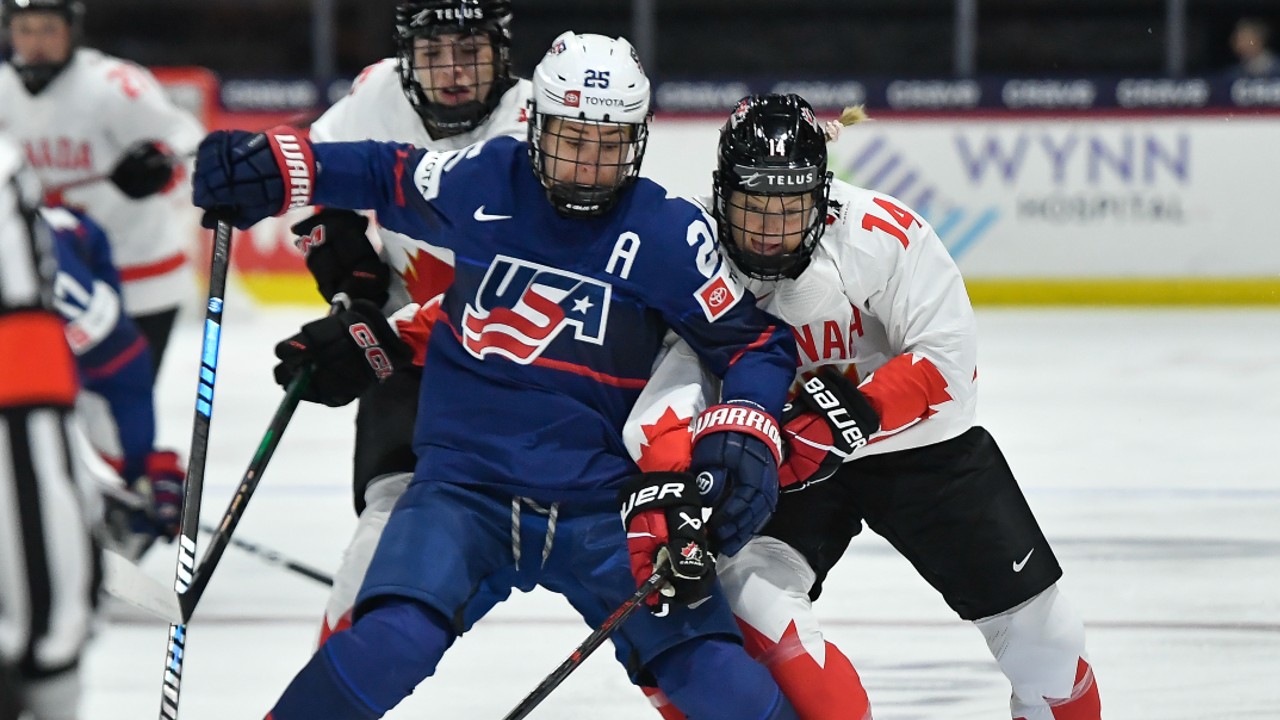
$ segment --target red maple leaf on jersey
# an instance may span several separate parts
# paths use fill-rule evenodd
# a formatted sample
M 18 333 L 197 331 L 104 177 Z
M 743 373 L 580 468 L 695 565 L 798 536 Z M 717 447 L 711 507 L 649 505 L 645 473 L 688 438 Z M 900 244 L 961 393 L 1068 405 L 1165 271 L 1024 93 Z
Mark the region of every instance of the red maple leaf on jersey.
M 691 458 L 691 440 L 688 430 L 691 418 L 681 418 L 669 406 L 653 424 L 642 424 L 641 429 L 645 436 L 646 441 L 641 447 L 641 453 L 636 463 L 643 472 L 670 471 L 683 471 L 688 468 Z
M 423 305 L 445 291 L 452 282 L 454 274 L 452 266 L 428 252 L 419 249 L 410 251 L 409 264 L 399 272 L 413 301 Z
M 860 389 L 881 418 L 881 432 L 893 431 L 917 421 L 926 419 L 937 413 L 933 406 L 940 405 L 953 399 L 947 391 L 947 381 L 935 364 L 927 358 L 908 353 L 894 358 L 876 370 Z

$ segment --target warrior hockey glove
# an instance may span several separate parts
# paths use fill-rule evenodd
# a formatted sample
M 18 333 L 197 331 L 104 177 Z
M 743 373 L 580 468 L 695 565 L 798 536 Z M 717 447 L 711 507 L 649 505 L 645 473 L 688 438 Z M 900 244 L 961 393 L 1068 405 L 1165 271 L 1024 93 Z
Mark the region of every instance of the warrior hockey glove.
M 880 428 L 880 419 L 865 397 L 849 379 L 832 366 L 825 366 L 804 383 L 793 402 L 784 409 L 783 436 L 787 450 L 786 458 L 779 469 L 780 485 L 789 493 L 830 478 L 855 450 L 866 445 L 871 435 Z
M 752 404 L 731 404 L 712 406 L 699 415 L 693 427 L 693 444 L 690 471 L 696 474 L 698 487 L 706 503 L 712 507 L 711 533 L 719 553 L 733 556 L 763 526 L 775 509 L 779 492 L 778 471 L 781 443 L 777 424 L 772 416 Z
M 368 218 L 354 211 L 334 209 L 323 209 L 313 216 L 293 225 L 291 229 L 297 237 L 295 244 L 304 252 L 307 267 L 316 281 L 318 289 L 327 302 L 332 302 L 335 294 L 342 292 L 352 299 L 365 299 L 381 307 L 387 302 L 390 270 L 381 260 L 366 236 Z
M 201 223 L 208 228 L 215 228 L 218 218 L 226 218 L 234 227 L 244 230 L 267 217 L 310 204 L 316 175 L 316 170 L 310 142 L 299 132 L 287 127 L 277 127 L 262 134 L 242 131 L 216 131 L 209 134 L 198 146 L 193 182 L 193 203 L 207 211 Z
M 648 580 L 660 560 L 665 558 L 672 568 L 671 580 L 659 593 L 649 597 L 646 602 L 655 611 L 664 600 L 689 605 L 709 596 L 714 581 L 714 561 L 708 550 L 702 503 L 692 474 L 676 472 L 654 472 L 638 475 L 629 480 L 619 492 L 622 520 L 626 529 L 631 568 L 638 586 Z
M 277 345 L 274 354 L 282 361 L 273 369 L 276 382 L 285 387 L 304 367 L 314 363 L 314 371 L 301 399 L 334 407 L 346 405 L 373 385 L 386 379 L 398 368 L 407 365 L 412 359 L 412 350 L 398 338 L 377 306 L 367 300 L 355 300 L 349 309 L 306 324 L 299 333 Z
M 175 157 L 163 143 L 151 141 L 143 141 L 128 148 L 111 173 L 110 180 L 126 195 L 134 199 L 142 199 L 167 188 L 174 179 L 175 171 Z

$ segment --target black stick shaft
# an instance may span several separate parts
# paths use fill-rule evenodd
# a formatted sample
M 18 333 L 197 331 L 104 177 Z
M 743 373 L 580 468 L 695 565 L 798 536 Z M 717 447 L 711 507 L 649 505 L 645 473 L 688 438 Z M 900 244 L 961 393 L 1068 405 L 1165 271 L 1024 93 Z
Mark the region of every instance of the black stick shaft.
M 203 333 L 200 373 L 195 404 L 195 414 L 178 540 L 177 562 L 175 572 L 175 591 L 181 595 L 189 587 L 195 563 L 196 545 L 218 361 L 223 309 L 230 259 L 232 228 L 227 221 L 218 221 L 212 248 L 208 296 Z M 186 637 L 186 622 L 170 625 L 166 653 L 160 713 L 161 720 L 177 720 Z
M 641 607 L 649 596 L 656 592 L 666 583 L 670 573 L 669 564 L 663 564 L 636 590 L 633 595 L 618 608 L 576 648 L 573 653 L 550 674 L 519 704 L 502 720 L 522 720 L 544 700 L 637 610 Z
M 334 582 L 332 575 L 294 559 L 290 558 L 275 550 L 258 544 L 254 542 L 233 536 L 230 540 L 231 545 L 272 565 L 277 566 L 301 575 L 327 586 L 333 586 Z M 216 533 L 218 529 L 212 525 L 202 524 L 201 531 L 207 534 Z
M 179 597 L 184 616 L 189 619 L 203 594 L 214 571 L 231 540 L 232 534 L 240 521 L 255 490 L 298 405 L 310 379 L 311 370 L 309 366 L 303 368 L 291 381 L 239 485 L 213 535 L 200 563 L 195 569 L 188 587 Z M 342 309 L 342 301 L 336 297 L 330 309 L 331 314 Z
M 310 377 L 310 368 L 304 368 L 290 383 L 235 493 L 209 541 L 205 554 L 194 571 L 188 588 L 179 597 L 185 617 L 190 618 L 223 554 L 230 543 L 232 534 L 243 516 L 245 510 L 300 400 L 301 395 Z

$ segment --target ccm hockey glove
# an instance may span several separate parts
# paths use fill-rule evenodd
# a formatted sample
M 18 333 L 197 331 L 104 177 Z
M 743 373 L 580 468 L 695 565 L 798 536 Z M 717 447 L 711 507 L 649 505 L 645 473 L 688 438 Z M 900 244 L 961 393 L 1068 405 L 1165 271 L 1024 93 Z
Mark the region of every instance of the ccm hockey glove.
M 294 242 L 304 254 L 307 267 L 316 281 L 318 289 L 327 302 L 332 302 L 334 295 L 340 292 L 352 299 L 365 299 L 380 307 L 387 303 L 390 272 L 366 237 L 369 219 L 355 211 L 325 208 L 314 215 L 293 225 L 291 231 L 298 236 Z
M 275 380 L 282 386 L 287 386 L 303 368 L 314 363 L 314 369 L 302 399 L 334 407 L 345 405 L 359 396 L 375 383 L 383 381 L 397 369 L 410 363 L 413 352 L 395 333 L 377 306 L 367 300 L 355 300 L 349 309 L 308 323 L 297 334 L 275 346 L 275 355 L 281 361 L 274 369 Z
M 779 471 L 781 486 L 789 493 L 831 477 L 857 449 L 866 445 L 871 435 L 880 429 L 880 419 L 866 398 L 848 378 L 830 365 L 821 368 L 803 384 L 793 402 L 784 409 L 783 432 L 787 453 Z
M 144 141 L 129 147 L 111 172 L 110 179 L 123 193 L 133 199 L 142 199 L 167 188 L 175 177 L 175 159 L 171 151 L 162 143 L 151 141 Z
M 193 203 L 207 211 L 201 223 L 208 228 L 214 228 L 219 217 L 228 219 L 235 228 L 245 230 L 264 218 L 310 204 L 316 175 L 315 163 L 310 143 L 299 131 L 282 126 L 257 134 L 238 130 L 212 132 L 199 144 L 193 176 Z
M 677 472 L 652 472 L 634 476 L 620 490 L 621 517 L 626 530 L 631 569 L 638 586 L 648 580 L 660 560 L 666 558 L 672 569 L 671 579 L 658 594 L 652 595 L 646 601 L 652 610 L 657 610 L 664 599 L 685 605 L 692 604 L 708 596 L 714 583 L 714 561 L 708 550 L 702 503 L 692 474 Z
M 779 491 L 778 470 L 781 444 L 778 427 L 773 417 L 754 404 L 730 403 L 710 407 L 699 416 L 693 426 L 693 443 L 690 471 L 696 474 L 698 488 L 705 502 L 712 507 L 711 532 L 718 553 L 734 556 L 764 524 L 775 510 Z

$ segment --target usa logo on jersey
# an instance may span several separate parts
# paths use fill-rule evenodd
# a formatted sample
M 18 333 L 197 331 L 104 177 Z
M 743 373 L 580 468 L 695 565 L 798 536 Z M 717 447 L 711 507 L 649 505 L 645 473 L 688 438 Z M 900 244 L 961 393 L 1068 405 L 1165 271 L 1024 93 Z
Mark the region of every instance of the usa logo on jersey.
M 463 345 L 469 353 L 478 358 L 494 353 L 521 364 L 527 364 L 538 358 L 565 326 L 573 326 L 576 340 L 603 345 L 612 287 L 606 283 L 562 270 L 498 254 L 494 259 L 478 289 L 476 298 L 465 307 L 463 318 Z

